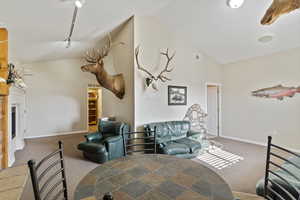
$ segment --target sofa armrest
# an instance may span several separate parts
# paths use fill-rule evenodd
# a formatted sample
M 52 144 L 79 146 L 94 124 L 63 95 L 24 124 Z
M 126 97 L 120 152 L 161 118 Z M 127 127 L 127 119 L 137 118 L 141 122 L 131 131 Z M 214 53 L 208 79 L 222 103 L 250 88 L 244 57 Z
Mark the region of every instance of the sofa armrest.
M 115 143 L 121 141 L 119 140 L 123 141 L 123 140 L 122 136 L 112 136 L 114 137 L 109 137 L 103 140 L 104 143 L 110 144 Z
M 109 158 L 109 160 L 110 160 L 124 156 L 124 149 L 123 140 L 122 136 L 112 136 L 114 137 L 109 137 L 107 138 L 103 141 L 107 150 Z
M 89 142 L 100 142 L 101 138 L 102 140 L 102 135 L 98 132 L 93 132 L 95 133 L 90 133 L 85 135 L 85 137 L 88 143 Z
M 198 135 L 202 135 L 200 134 L 205 135 L 202 133 L 197 131 L 189 130 L 187 133 L 187 137 L 195 136 Z

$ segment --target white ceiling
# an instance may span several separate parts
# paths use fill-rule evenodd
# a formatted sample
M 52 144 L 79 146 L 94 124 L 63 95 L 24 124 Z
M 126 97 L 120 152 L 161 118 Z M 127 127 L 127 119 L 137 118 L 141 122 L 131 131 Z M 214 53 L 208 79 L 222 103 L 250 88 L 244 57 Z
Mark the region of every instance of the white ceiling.
M 245 0 L 245 4 L 240 9 L 231 9 L 226 6 L 226 0 L 88 0 L 85 6 L 79 12 L 73 38 L 72 48 L 65 49 L 65 43 L 62 42 L 68 34 L 74 8 L 73 4 L 66 0 L 9 0 L 2 3 L 0 9 L 0 24 L 4 23 L 10 31 L 10 59 L 26 62 L 77 57 L 81 56 L 86 49 L 91 47 L 108 32 L 134 14 L 141 15 L 155 15 L 180 37 L 185 37 L 188 43 L 192 44 L 194 48 L 212 57 L 221 64 L 264 55 L 293 48 L 300 47 L 300 12 L 296 11 L 282 17 L 274 24 L 270 26 L 262 26 L 259 22 L 265 11 L 270 4 L 272 0 Z M 270 33 L 275 36 L 272 42 L 265 44 L 258 43 L 257 38 Z
M 57 59 L 80 57 L 89 47 L 94 47 L 95 43 L 103 38 L 107 32 L 112 30 L 126 20 L 135 13 L 146 13 L 150 14 L 158 10 L 171 0 L 86 0 L 86 4 L 79 11 L 72 40 L 73 40 L 71 48 L 65 48 L 66 44 L 62 41 L 68 36 L 74 9 L 74 5 L 71 0 L 7 0 L 1 3 L 0 10 L 0 23 L 5 24 L 9 31 L 9 43 L 10 59 L 22 62 L 30 62 Z

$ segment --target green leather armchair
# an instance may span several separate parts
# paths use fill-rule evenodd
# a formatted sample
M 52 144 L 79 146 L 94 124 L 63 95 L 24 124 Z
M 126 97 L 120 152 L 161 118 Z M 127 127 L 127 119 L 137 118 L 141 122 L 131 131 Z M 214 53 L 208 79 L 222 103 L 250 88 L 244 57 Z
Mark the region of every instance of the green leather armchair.
M 131 127 L 125 123 L 113 121 L 103 121 L 99 120 L 98 127 L 98 132 L 92 133 L 85 135 L 86 141 L 78 145 L 79 150 L 83 151 L 83 156 L 88 159 L 95 162 L 99 163 L 103 163 L 109 160 L 115 159 L 124 156 L 124 152 L 122 134 L 122 130 L 129 132 Z

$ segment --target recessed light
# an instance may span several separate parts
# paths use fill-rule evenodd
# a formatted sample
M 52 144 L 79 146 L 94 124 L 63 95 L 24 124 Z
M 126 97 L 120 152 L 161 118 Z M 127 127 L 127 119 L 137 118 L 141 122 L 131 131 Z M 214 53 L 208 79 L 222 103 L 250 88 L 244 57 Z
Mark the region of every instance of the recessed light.
M 85 0 L 76 0 L 75 2 L 75 6 L 79 8 L 83 8 L 81 7 L 85 4 Z
M 244 2 L 244 0 L 228 0 L 227 3 L 230 8 L 238 8 L 242 6 Z
M 269 34 L 270 35 L 265 35 L 259 38 L 258 39 L 259 42 L 264 43 L 268 43 L 272 41 L 274 37 L 273 35 Z

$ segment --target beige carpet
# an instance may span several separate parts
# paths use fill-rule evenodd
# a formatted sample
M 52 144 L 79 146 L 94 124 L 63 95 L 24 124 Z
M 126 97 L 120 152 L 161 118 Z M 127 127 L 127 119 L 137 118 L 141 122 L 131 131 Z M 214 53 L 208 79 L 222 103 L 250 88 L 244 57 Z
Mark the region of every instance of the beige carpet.
M 56 137 L 51 137 L 40 139 L 34 139 L 26 140 L 26 145 L 25 149 L 16 153 L 16 161 L 14 165 L 17 165 L 25 163 L 32 158 L 38 160 L 48 153 L 53 151 L 57 146 L 57 140 L 63 140 L 65 148 L 65 160 L 69 194 L 71 199 L 73 199 L 73 193 L 78 182 L 91 170 L 98 166 L 98 164 L 85 160 L 80 152 L 76 148 L 77 144 L 84 140 L 83 134 L 75 134 L 77 135 L 72 135 Z M 265 157 L 266 151 L 264 147 L 251 144 L 243 143 L 225 139 L 219 138 L 216 140 L 224 145 L 224 150 L 237 154 L 243 157 L 245 159 L 230 167 L 220 170 L 214 170 L 218 173 L 227 181 L 233 190 L 246 193 L 255 193 L 255 186 L 258 179 L 264 175 Z M 31 181 L 28 181 L 22 200 L 33 200 L 31 185 Z

